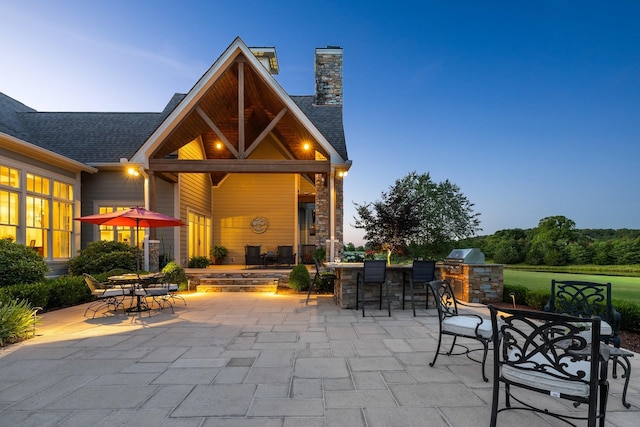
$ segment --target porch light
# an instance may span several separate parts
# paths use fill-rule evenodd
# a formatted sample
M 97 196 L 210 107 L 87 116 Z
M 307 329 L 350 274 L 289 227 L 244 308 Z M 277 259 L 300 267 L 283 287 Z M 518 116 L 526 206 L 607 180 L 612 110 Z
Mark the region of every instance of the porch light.
M 307 151 L 310 149 L 310 144 L 307 142 L 305 142 L 303 146 L 303 148 L 306 152 Z
M 339 170 L 338 172 L 338 176 L 342 178 L 346 177 L 348 173 L 348 171 L 344 170 Z
M 218 150 L 222 150 L 223 146 L 224 145 L 220 142 L 218 142 L 215 144 L 215 148 Z
M 135 168 L 133 167 L 129 167 L 128 170 L 127 169 L 129 175 L 133 177 L 136 177 L 140 175 L 139 171 Z

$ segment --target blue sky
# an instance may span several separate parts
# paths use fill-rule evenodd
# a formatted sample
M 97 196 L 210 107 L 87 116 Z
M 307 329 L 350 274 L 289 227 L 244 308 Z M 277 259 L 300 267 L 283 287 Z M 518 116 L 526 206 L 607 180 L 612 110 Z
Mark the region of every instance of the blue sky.
M 448 179 L 458 185 L 480 214 L 482 235 L 509 228 L 533 228 L 546 216 L 563 215 L 575 221 L 578 228 L 640 228 L 640 2 L 634 1 L 405 1 L 387 2 L 365 1 L 150 1 L 122 0 L 66 1 L 0 0 L 0 91 L 39 111 L 161 111 L 174 92 L 186 93 L 238 35 L 250 46 L 276 46 L 280 69 L 277 81 L 293 96 L 314 93 L 313 49 L 333 45 L 344 47 L 344 116 L 348 150 L 353 166 L 345 182 L 345 242 L 362 243 L 361 231 L 353 229 L 354 203 L 373 202 L 398 179 L 412 171 L 427 172 L 438 182 Z

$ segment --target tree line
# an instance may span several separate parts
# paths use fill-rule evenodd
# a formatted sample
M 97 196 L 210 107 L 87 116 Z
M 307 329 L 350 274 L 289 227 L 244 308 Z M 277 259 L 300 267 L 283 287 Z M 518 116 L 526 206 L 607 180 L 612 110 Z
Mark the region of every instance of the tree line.
M 552 216 L 541 219 L 537 227 L 530 229 L 511 229 L 501 230 L 492 235 L 472 237 L 458 241 L 459 247 L 477 247 L 483 251 L 487 259 L 499 264 L 515 264 L 524 263 L 532 265 L 545 265 L 554 266 L 591 264 L 602 265 L 627 265 L 640 263 L 640 230 L 626 229 L 576 229 L 575 222 L 563 216 Z

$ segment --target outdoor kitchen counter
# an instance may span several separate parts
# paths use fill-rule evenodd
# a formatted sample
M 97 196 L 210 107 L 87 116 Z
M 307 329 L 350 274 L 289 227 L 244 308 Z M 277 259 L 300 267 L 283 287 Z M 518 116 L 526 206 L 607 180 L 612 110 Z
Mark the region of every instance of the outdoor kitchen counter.
M 502 301 L 503 287 L 503 265 L 495 264 L 461 264 L 454 266 L 438 262 L 436 265 L 435 280 L 446 279 L 451 283 L 457 298 L 464 301 L 484 304 Z M 340 308 L 356 308 L 357 275 L 363 271 L 363 263 L 327 263 L 326 266 L 333 270 L 337 277 L 335 285 L 336 302 Z M 412 268 L 412 264 L 393 264 L 387 266 L 386 278 L 390 283 L 390 294 L 392 309 L 396 310 L 402 309 L 403 293 L 403 283 L 405 287 L 404 292 L 405 309 L 411 309 L 411 303 L 409 281 Z M 425 301 L 426 291 L 424 286 L 420 285 L 415 287 L 416 307 L 422 306 L 421 302 Z
M 342 308 L 356 308 L 356 293 L 358 273 L 362 274 L 364 263 L 328 263 L 325 265 L 335 272 L 337 279 L 335 283 L 336 303 Z M 390 291 L 391 305 L 392 309 L 402 309 L 403 291 L 403 283 L 406 283 L 405 288 L 405 293 L 406 309 L 411 309 L 409 285 L 409 278 L 412 268 L 412 264 L 392 264 L 387 266 L 386 277 L 390 284 Z M 425 294 L 425 290 L 424 286 L 417 286 L 416 291 L 416 301 L 424 301 Z M 436 278 L 438 278 L 438 271 L 436 271 Z

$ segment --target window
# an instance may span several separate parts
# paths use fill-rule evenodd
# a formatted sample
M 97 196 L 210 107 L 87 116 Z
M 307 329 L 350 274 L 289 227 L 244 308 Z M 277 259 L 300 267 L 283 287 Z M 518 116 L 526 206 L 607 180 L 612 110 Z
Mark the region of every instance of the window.
M 45 257 L 52 258 L 70 258 L 72 253 L 73 203 L 74 198 L 73 185 L 50 178 L 4 165 L 0 165 L 0 238 L 10 238 L 15 241 L 22 241 L 23 237 L 26 244 Z
M 209 256 L 210 248 L 211 224 L 211 218 L 193 212 L 189 212 L 188 217 L 188 226 L 189 228 L 188 233 L 189 237 L 188 248 L 188 254 L 189 258 L 196 256 Z
M 10 239 L 17 242 L 17 227 L 19 224 L 19 193 L 11 190 L 20 188 L 20 171 L 6 166 L 0 165 L 0 238 L 5 239 Z
M 99 226 L 100 240 L 111 241 L 116 241 L 126 243 L 133 246 L 136 241 L 138 242 L 138 246 L 141 248 L 144 237 L 145 230 L 142 228 L 138 230 L 137 240 L 135 236 L 136 228 L 127 226 L 108 226 L 102 225 Z M 99 213 L 101 214 L 130 209 L 131 204 L 119 205 L 106 206 L 104 205 L 99 207 Z
M 44 257 L 48 257 L 47 245 L 48 241 L 49 221 L 49 200 L 40 197 L 26 196 L 26 219 L 25 223 L 26 229 L 26 241 L 35 243 L 32 246 Z
M 53 204 L 52 231 L 52 249 L 54 258 L 71 258 L 71 238 L 73 215 L 72 201 L 73 199 L 73 188 L 71 185 L 55 181 L 53 183 L 53 195 L 54 199 Z

